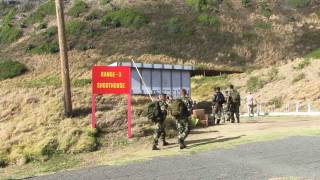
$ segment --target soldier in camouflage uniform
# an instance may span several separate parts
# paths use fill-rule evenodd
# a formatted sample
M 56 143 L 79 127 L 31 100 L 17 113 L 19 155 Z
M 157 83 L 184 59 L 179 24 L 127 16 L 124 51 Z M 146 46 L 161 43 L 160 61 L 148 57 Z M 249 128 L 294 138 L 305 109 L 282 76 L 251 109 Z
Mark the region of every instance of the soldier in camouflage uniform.
M 224 117 L 226 121 L 230 121 L 230 115 L 231 101 L 229 91 L 225 91 L 225 99 L 226 103 L 224 105 L 224 113 L 225 117 Z
M 215 124 L 220 124 L 220 122 L 223 112 L 222 113 L 223 109 L 223 103 L 225 103 L 225 98 L 223 94 L 221 93 L 220 88 L 221 87 L 217 87 L 216 89 L 215 87 L 215 90 L 212 101 L 213 103 L 213 111 L 215 122 L 216 120 Z
M 186 148 L 185 141 L 185 140 L 188 135 L 190 131 L 190 128 L 188 123 L 188 119 L 191 114 L 192 110 L 192 103 L 191 99 L 187 96 L 187 91 L 184 89 L 182 89 L 181 92 L 181 99 L 184 103 L 188 109 L 188 114 L 185 115 L 176 119 L 176 124 L 178 132 L 178 142 L 180 146 L 180 149 L 182 149 Z
M 235 123 L 235 117 L 233 116 L 236 116 L 237 122 L 238 123 L 240 123 L 240 114 L 239 109 L 241 104 L 241 100 L 239 92 L 236 90 L 235 90 L 233 85 L 230 85 L 229 95 L 230 97 L 231 102 L 230 105 L 231 103 L 230 109 L 231 123 Z
M 167 114 L 168 105 L 166 101 L 167 99 L 167 98 L 166 94 L 161 94 L 160 99 L 158 102 L 161 110 L 161 113 L 159 117 L 158 116 L 158 120 L 155 125 L 156 125 L 155 130 L 154 136 L 154 140 L 152 150 L 159 150 L 158 145 L 158 141 L 160 137 L 163 143 L 163 146 L 169 145 L 169 143 L 165 141 L 165 135 L 166 137 L 165 128 L 164 121 L 165 121 Z

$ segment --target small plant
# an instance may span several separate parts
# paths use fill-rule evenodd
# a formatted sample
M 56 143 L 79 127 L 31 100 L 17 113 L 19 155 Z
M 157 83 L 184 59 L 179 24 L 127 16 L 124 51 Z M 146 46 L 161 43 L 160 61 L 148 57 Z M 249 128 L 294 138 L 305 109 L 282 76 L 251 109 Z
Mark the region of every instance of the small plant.
M 216 16 L 211 16 L 203 14 L 203 15 L 198 16 L 197 21 L 198 19 L 198 22 L 204 25 L 213 27 L 218 26 L 219 26 L 220 22 L 219 23 L 219 18 Z
M 295 77 L 294 78 L 292 81 L 292 85 L 293 84 L 303 79 L 305 79 L 305 77 L 306 77 L 304 73 L 301 73 L 299 74 Z
M 268 105 L 271 105 L 275 107 L 276 108 L 281 108 L 283 104 L 283 99 L 280 97 L 275 97 L 271 99 L 268 103 Z
M 68 14 L 69 15 L 75 17 L 79 17 L 82 13 L 87 12 L 88 8 L 88 6 L 85 2 L 81 0 L 76 0 L 78 1 L 75 1 L 74 5 L 69 9 Z
M 295 66 L 293 66 L 293 68 L 299 70 L 303 69 L 308 66 L 309 66 L 311 62 L 310 59 L 306 58 L 304 60 L 300 62 Z
M 222 2 L 221 0 L 186 0 L 187 5 L 188 5 L 195 9 L 196 11 L 201 12 L 219 12 L 219 8 Z
M 0 168 L 4 168 L 5 167 L 9 164 L 8 158 L 3 155 L 0 154 Z
M 288 3 L 291 7 L 296 8 L 302 8 L 306 7 L 310 4 L 310 0 L 288 0 Z
M 265 82 L 257 76 L 252 76 L 254 77 L 250 77 L 247 81 L 246 86 L 247 86 L 247 90 L 253 92 L 257 91 L 259 89 L 263 88 L 265 84 Z
M 4 59 L 0 60 L 0 80 L 2 80 L 15 77 L 16 76 L 23 74 L 27 69 L 26 69 L 25 65 L 22 64 L 18 62 L 10 60 L 2 60 Z
M 85 24 L 83 22 L 76 20 L 72 20 L 66 23 L 66 33 L 70 35 L 77 36 L 79 36 L 85 28 Z
M 120 26 L 127 27 L 133 27 L 138 28 L 148 23 L 150 19 L 143 14 L 135 10 L 131 9 L 122 9 L 120 10 L 119 10 L 111 12 L 102 18 L 102 22 L 101 22 L 103 26 L 120 27 Z
M 320 59 L 320 48 L 315 50 L 314 50 L 305 56 L 305 59 Z
M 270 8 L 268 3 L 264 1 L 262 1 L 259 6 L 260 6 L 260 13 L 261 15 L 266 17 L 268 18 L 272 15 L 272 11 L 271 8 Z
M 27 24 L 33 24 L 38 22 L 42 22 L 47 15 L 54 15 L 55 13 L 55 5 L 54 0 L 49 0 L 49 1 L 39 6 L 37 10 L 29 16 L 26 20 Z
M 49 38 L 50 38 L 56 35 L 58 31 L 56 26 L 51 26 L 53 27 L 49 27 L 46 32 L 46 36 Z
M 100 0 L 100 3 L 103 5 L 107 5 L 108 4 L 113 0 Z
M 76 46 L 76 50 L 77 49 L 81 51 L 85 51 L 90 49 L 94 49 L 95 47 L 92 45 L 84 43 L 80 43 Z
M 241 4 L 242 2 L 243 7 L 247 8 L 252 6 L 252 0 L 241 0 Z
M 270 71 L 268 73 L 269 80 L 272 81 L 279 79 L 278 78 L 279 71 L 278 68 L 274 67 L 272 67 Z
M 46 29 L 48 25 L 46 22 L 43 22 L 42 24 L 41 22 L 37 28 L 41 30 L 42 29 Z
M 73 82 L 73 86 L 78 87 L 83 87 L 87 85 L 91 84 L 91 79 L 77 79 Z
M 3 18 L 2 24 L 5 25 L 10 24 L 15 17 L 16 15 L 16 10 L 14 9 L 9 9 L 6 13 L 5 11 L 5 16 Z
M 55 75 L 50 75 L 36 79 L 31 80 L 24 83 L 25 86 L 26 84 L 26 87 L 35 88 L 36 86 L 36 88 L 52 86 L 53 87 L 59 87 L 61 84 L 61 78 L 60 80 L 59 76 Z
M 5 25 L 1 27 L 0 28 L 0 43 L 4 44 L 8 44 L 14 42 L 19 39 L 22 35 L 23 34 L 22 30 L 13 26 L 9 24 Z
M 167 32 L 167 33 L 180 35 L 187 36 L 192 34 L 193 32 L 193 30 L 191 26 L 190 26 L 181 19 L 176 17 L 173 17 L 166 21 L 162 26 L 163 30 Z
M 35 54 L 53 54 L 59 52 L 59 47 L 58 43 L 54 42 L 55 43 L 45 42 L 44 43 L 37 46 L 33 45 L 32 44 L 28 45 L 27 50 L 28 51 Z
M 267 29 L 271 29 L 272 28 L 272 24 L 270 23 L 263 22 L 259 22 L 255 24 L 257 25 L 256 26 L 257 28 L 266 30 Z
M 101 16 L 101 12 L 97 10 L 93 10 L 89 15 L 84 18 L 88 21 L 91 21 L 99 19 Z

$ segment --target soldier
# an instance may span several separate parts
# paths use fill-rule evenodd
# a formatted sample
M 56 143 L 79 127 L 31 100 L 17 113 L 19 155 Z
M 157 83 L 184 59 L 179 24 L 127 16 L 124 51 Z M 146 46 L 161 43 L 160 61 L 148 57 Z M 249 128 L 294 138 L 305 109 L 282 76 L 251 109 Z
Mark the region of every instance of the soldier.
M 216 124 L 220 124 L 221 116 L 223 112 L 222 113 L 223 109 L 223 103 L 225 103 L 225 98 L 223 94 L 221 93 L 220 88 L 221 87 L 217 87 L 216 89 L 215 87 L 215 91 L 213 97 L 213 105 L 214 109 L 213 107 L 214 119 L 216 120 Z
M 165 128 L 164 121 L 165 121 L 167 114 L 168 105 L 166 101 L 167 99 L 167 98 L 166 94 L 161 94 L 158 102 L 160 107 L 161 111 L 159 114 L 159 117 L 157 117 L 157 121 L 155 121 L 156 129 L 155 127 L 154 140 L 154 144 L 153 142 L 152 150 L 159 150 L 158 145 L 158 141 L 160 137 L 163 143 L 163 146 L 169 145 L 169 143 L 165 141 L 165 135 L 166 137 Z
M 230 111 L 231 101 L 230 97 L 231 98 L 228 90 L 226 90 L 225 93 L 225 99 L 226 103 L 224 105 L 224 111 L 225 119 L 226 121 L 230 121 Z
M 240 123 L 240 118 L 239 109 L 241 104 L 241 100 L 239 92 L 236 90 L 235 90 L 233 85 L 230 85 L 229 93 L 231 102 L 230 111 L 231 119 L 231 123 L 234 123 L 235 121 L 235 117 L 233 116 L 236 116 L 237 122 L 238 123 Z
M 183 107 L 181 108 L 180 108 L 182 112 L 180 112 L 180 115 L 176 116 L 174 116 L 176 120 L 176 124 L 178 132 L 178 142 L 180 146 L 180 149 L 182 149 L 186 148 L 185 141 L 185 140 L 188 135 L 190 130 L 188 122 L 188 119 L 191 114 L 192 108 L 192 103 L 191 99 L 187 96 L 187 91 L 184 89 L 182 89 L 181 92 L 181 99 L 183 103 Z M 183 110 L 184 109 L 186 110 Z

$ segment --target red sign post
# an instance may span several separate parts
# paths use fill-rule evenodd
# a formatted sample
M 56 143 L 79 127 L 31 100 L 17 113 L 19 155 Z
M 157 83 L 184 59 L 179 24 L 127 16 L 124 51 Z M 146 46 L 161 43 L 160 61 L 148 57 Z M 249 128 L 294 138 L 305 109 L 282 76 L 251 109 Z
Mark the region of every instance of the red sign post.
M 128 96 L 128 138 L 132 138 L 131 127 L 131 76 L 130 67 L 118 66 L 120 67 L 102 66 L 93 66 L 92 71 L 92 118 L 91 125 L 92 123 L 92 128 L 95 128 L 95 96 L 98 94 L 127 94 Z

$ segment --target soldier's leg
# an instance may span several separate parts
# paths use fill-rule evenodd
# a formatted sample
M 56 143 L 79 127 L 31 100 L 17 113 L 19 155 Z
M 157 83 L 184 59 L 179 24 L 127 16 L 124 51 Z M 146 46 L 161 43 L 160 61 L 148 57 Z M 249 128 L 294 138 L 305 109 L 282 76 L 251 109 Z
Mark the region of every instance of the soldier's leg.
M 239 112 L 240 107 L 241 106 L 237 105 L 235 113 L 237 121 L 237 123 L 240 123 L 240 110 Z
M 165 136 L 166 138 L 165 125 L 163 120 L 160 124 L 160 133 L 161 131 L 160 135 L 161 141 L 162 139 L 163 146 L 169 145 L 169 144 L 167 141 L 166 143 Z
M 184 124 L 183 119 L 180 119 L 176 121 L 178 133 L 178 142 L 180 146 L 180 150 L 181 149 L 185 148 L 184 141 L 184 140 L 186 136 L 186 134 L 185 129 L 186 131 L 185 122 Z
M 154 139 L 153 143 L 152 150 L 158 150 L 158 141 L 160 137 L 161 133 L 161 126 L 159 122 L 157 124 L 156 122 L 154 133 Z

